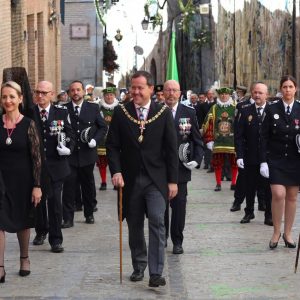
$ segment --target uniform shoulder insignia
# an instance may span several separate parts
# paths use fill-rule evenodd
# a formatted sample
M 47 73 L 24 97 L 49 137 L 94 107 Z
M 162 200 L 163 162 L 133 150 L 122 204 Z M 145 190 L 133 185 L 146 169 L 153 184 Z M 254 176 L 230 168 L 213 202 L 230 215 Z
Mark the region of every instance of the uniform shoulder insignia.
M 58 105 L 53 105 L 57 108 L 63 109 L 67 109 L 67 107 L 66 106 Z
M 182 105 L 190 109 L 195 110 L 195 108 L 188 105 L 184 103 L 181 103 Z
M 279 100 L 277 100 L 269 102 L 269 105 L 271 105 L 275 104 L 279 102 Z
M 249 103 L 248 103 L 243 105 L 242 104 L 241 108 L 245 108 L 251 106 L 253 104 Z
M 300 105 L 300 100 L 296 100 L 296 103 L 297 101 Z

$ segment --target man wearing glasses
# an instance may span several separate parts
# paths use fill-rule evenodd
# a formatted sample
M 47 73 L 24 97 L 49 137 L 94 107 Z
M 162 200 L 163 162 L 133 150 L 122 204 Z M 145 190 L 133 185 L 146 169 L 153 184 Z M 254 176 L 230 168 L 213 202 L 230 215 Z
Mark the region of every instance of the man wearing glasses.
M 42 245 L 46 237 L 48 230 L 48 222 L 49 224 L 49 243 L 51 246 L 51 252 L 58 253 L 65 251 L 62 245 L 63 241 L 63 237 L 61 229 L 62 215 L 62 201 L 61 196 L 64 179 L 69 175 L 70 171 L 69 165 L 67 159 L 74 147 L 74 133 L 68 120 L 68 112 L 66 108 L 61 106 L 51 104 L 54 98 L 53 86 L 51 82 L 46 81 L 42 81 L 37 84 L 36 90 L 34 92 L 34 98 L 36 105 L 34 109 L 34 117 L 41 139 L 41 151 L 43 160 L 42 171 L 42 187 L 43 193 L 41 205 L 37 207 L 37 213 L 36 236 L 33 241 L 33 245 Z M 60 136 L 64 136 L 63 140 L 59 141 Z

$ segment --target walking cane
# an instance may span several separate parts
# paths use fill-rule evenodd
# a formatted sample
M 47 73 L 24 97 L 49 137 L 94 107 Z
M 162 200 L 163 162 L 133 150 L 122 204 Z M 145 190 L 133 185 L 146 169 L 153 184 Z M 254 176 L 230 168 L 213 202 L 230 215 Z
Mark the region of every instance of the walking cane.
M 295 268 L 294 273 L 298 272 L 297 271 L 298 262 L 299 258 L 300 243 L 300 232 L 299 234 L 298 243 L 297 252 L 295 264 Z
M 119 187 L 119 221 L 119 238 L 120 256 L 120 284 L 122 284 L 122 208 L 122 199 L 123 201 L 122 187 Z

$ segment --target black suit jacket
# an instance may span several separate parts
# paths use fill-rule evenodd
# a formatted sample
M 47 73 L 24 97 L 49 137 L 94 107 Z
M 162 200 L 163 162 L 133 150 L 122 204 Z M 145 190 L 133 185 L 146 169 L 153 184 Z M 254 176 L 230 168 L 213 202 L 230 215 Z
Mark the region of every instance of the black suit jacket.
M 123 201 L 124 207 L 124 217 L 126 217 L 127 205 L 134 183 L 143 168 L 166 200 L 168 193 L 168 183 L 178 183 L 178 165 L 177 142 L 175 127 L 171 111 L 167 107 L 156 120 L 151 123 L 145 125 L 144 138 L 142 143 L 137 142 L 140 134 L 139 125 L 135 123 L 127 117 L 121 107 L 117 106 L 114 110 L 114 112 L 110 126 L 106 143 L 109 166 L 111 175 L 119 172 L 122 173 L 125 184 Z M 147 120 L 151 119 L 154 116 L 161 110 L 162 105 L 152 101 L 150 107 Z M 133 102 L 130 102 L 124 105 L 130 116 L 137 120 L 138 118 Z
M 300 155 L 295 139 L 296 135 L 300 133 L 300 104 L 296 99 L 294 102 L 291 113 L 289 116 L 285 113 L 284 105 L 282 100 L 270 103 L 266 112 L 266 116 L 263 123 L 261 139 L 261 145 L 260 158 L 261 162 L 267 162 L 272 165 L 276 165 L 277 168 L 285 170 L 300 170 Z
M 68 164 L 67 156 L 60 156 L 56 148 L 58 143 L 57 135 L 50 135 L 50 129 L 51 123 L 54 121 L 60 120 L 64 122 L 64 127 L 63 131 L 66 133 L 67 141 L 68 141 L 66 146 L 72 151 L 73 151 L 75 143 L 75 136 L 71 126 L 68 120 L 68 111 L 66 108 L 54 105 L 51 104 L 48 117 L 45 123 L 42 122 L 40 115 L 38 105 L 34 109 L 35 119 L 39 133 L 41 137 L 41 145 L 43 152 L 44 162 L 44 166 L 43 171 L 46 171 L 53 181 L 61 180 L 68 176 L 70 172 L 69 162 Z
M 245 165 L 256 165 L 260 164 L 259 154 L 260 152 L 260 135 L 263 121 L 266 115 L 267 105 L 266 105 L 261 118 L 259 118 L 257 112 L 255 104 L 248 105 L 240 109 L 240 113 L 237 122 L 235 137 L 235 147 L 237 159 L 243 158 Z
M 179 103 L 177 109 L 174 121 L 175 126 L 177 133 L 177 140 L 178 146 L 183 143 L 189 142 L 192 146 L 192 156 L 190 160 L 191 161 L 195 160 L 198 164 L 200 166 L 204 152 L 202 139 L 199 130 L 195 109 L 192 108 Z M 188 169 L 179 161 L 179 167 L 178 182 L 181 183 L 187 182 L 191 180 L 191 171 Z M 191 129 L 190 134 L 186 137 L 180 134 L 179 126 L 180 122 L 179 122 L 181 118 L 188 118 L 191 125 Z
M 72 101 L 65 105 L 68 109 L 72 128 L 75 132 L 76 136 L 76 142 L 75 147 L 73 153 L 69 157 L 69 162 L 71 166 L 77 167 L 81 167 L 93 164 L 98 160 L 97 151 L 97 147 L 91 148 L 88 145 L 88 143 L 83 143 L 80 138 L 80 134 L 85 128 L 92 127 L 91 131 L 93 132 L 91 137 L 98 143 L 103 139 L 106 133 L 107 129 L 105 122 L 101 116 L 99 107 L 97 104 L 83 101 L 78 120 L 75 114 Z

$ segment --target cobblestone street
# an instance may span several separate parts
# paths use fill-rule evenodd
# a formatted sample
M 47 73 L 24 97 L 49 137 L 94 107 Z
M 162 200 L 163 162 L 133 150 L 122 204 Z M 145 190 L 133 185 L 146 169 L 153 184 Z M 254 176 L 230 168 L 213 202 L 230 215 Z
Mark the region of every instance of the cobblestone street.
M 146 269 L 144 281 L 136 283 L 128 281 L 132 270 L 127 239 L 127 224 L 123 223 L 123 285 L 119 284 L 119 233 L 116 206 L 116 193 L 110 184 L 107 191 L 97 191 L 99 211 L 95 213 L 95 225 L 86 225 L 82 212 L 77 212 L 75 227 L 63 230 L 65 252 L 61 254 L 50 253 L 48 241 L 42 246 L 32 246 L 34 231 L 32 231 L 30 245 L 31 275 L 25 279 L 18 276 L 19 256 L 16 235 L 12 234 L 7 235 L 5 266 L 7 274 L 5 284 L 0 284 L 0 299 L 201 299 L 298 299 L 300 270 L 294 275 L 294 266 L 296 250 L 284 248 L 282 238 L 277 249 L 270 252 L 268 245 L 272 232 L 272 228 L 263 224 L 264 218 L 263 212 L 255 211 L 255 219 L 249 224 L 241 225 L 240 221 L 244 214 L 243 210 L 233 213 L 229 211 L 233 198 L 233 192 L 229 190 L 230 182 L 223 182 L 222 191 L 217 193 L 213 191 L 215 185 L 214 176 L 201 169 L 193 172 L 193 180 L 189 185 L 189 193 L 183 255 L 173 255 L 171 241 L 168 241 L 164 274 L 167 280 L 167 286 L 155 289 L 148 287 L 148 273 Z M 298 212 L 293 233 L 294 239 L 296 239 L 300 229 Z M 95 170 L 96 182 L 100 181 Z

